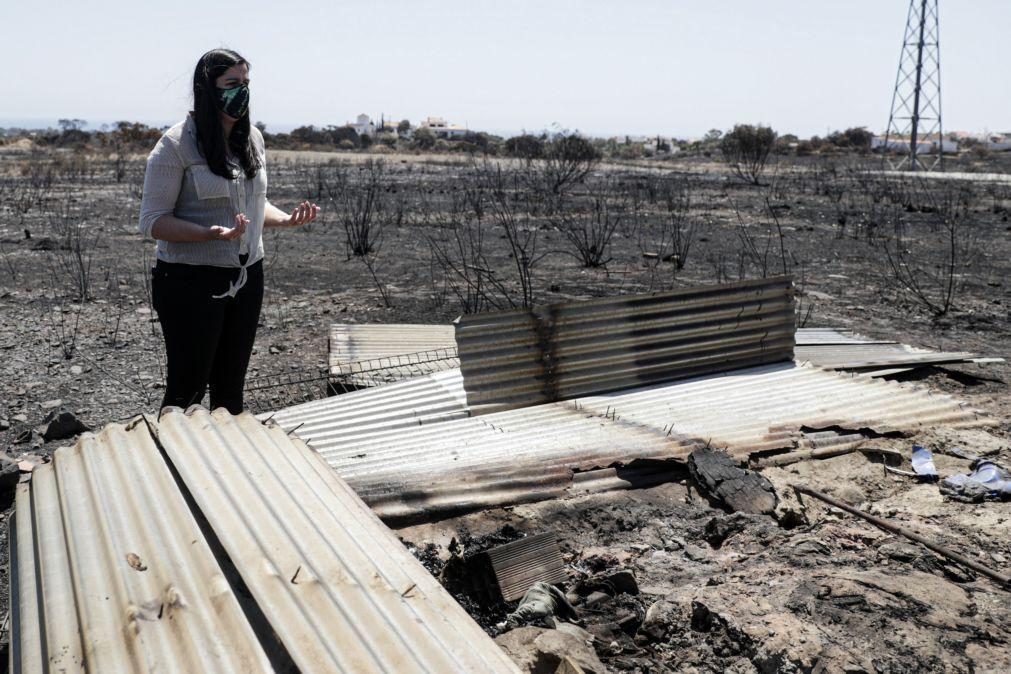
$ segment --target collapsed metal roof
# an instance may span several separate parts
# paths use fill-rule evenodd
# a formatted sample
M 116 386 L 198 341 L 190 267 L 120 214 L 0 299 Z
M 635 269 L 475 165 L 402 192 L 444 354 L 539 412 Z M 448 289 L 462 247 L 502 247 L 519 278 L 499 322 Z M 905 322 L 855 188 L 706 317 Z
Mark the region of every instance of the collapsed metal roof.
M 379 515 L 389 520 L 418 519 L 452 512 L 562 496 L 579 485 L 582 472 L 656 459 L 680 459 L 706 443 L 726 448 L 742 460 L 752 453 L 851 444 L 864 440 L 868 433 L 911 432 L 933 424 L 969 426 L 993 423 L 984 414 L 951 397 L 914 386 L 786 363 L 761 366 L 618 392 L 463 418 L 457 395 L 447 393 L 448 373 L 442 373 L 442 385 L 432 387 L 430 379 L 409 404 L 386 411 L 378 396 L 383 389 L 405 386 L 408 382 L 348 394 L 318 403 L 311 423 L 295 407 L 275 419 L 311 444 Z M 372 430 L 366 434 L 355 432 L 356 416 L 364 410 Z M 434 412 L 425 420 L 415 413 L 419 410 L 447 409 L 446 417 Z
M 277 427 L 267 427 L 250 416 L 195 410 L 166 412 L 158 422 L 144 418 L 83 436 L 75 447 L 57 450 L 52 463 L 36 468 L 30 484 L 18 487 L 16 515 L 11 523 L 12 672 L 84 670 L 100 672 L 188 671 L 199 672 L 338 671 L 347 672 L 515 672 L 517 668 L 320 457 Z
M 382 517 L 394 522 L 562 495 L 574 489 L 628 487 L 632 472 L 661 482 L 664 469 L 642 461 L 680 459 L 706 443 L 726 448 L 743 460 L 756 453 L 852 445 L 875 433 L 911 432 L 930 424 L 975 425 L 990 421 L 957 400 L 918 388 L 833 372 L 795 362 L 792 286 L 786 277 L 663 293 L 612 298 L 463 317 L 455 330 L 463 371 L 451 370 L 278 411 L 274 420 L 310 443 Z M 933 354 L 892 342 L 870 340 L 850 332 L 819 328 L 800 331 L 803 358 L 840 367 L 922 362 L 924 358 L 962 357 L 969 354 Z M 451 337 L 446 329 L 397 326 L 404 333 L 382 349 L 412 348 L 414 331 L 427 333 L 430 347 Z M 368 330 L 334 329 L 364 344 L 371 338 Z M 654 383 L 701 372 L 706 374 L 669 383 Z

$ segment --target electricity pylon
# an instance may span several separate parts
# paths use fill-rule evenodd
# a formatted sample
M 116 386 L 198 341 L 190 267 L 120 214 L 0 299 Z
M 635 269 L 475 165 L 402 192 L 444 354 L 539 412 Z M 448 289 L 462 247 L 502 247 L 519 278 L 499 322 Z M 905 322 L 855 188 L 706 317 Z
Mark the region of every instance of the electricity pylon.
M 888 154 L 891 142 L 908 143 L 908 151 L 904 151 L 902 158 L 891 164 L 893 169 L 922 170 L 928 171 L 936 167 L 943 171 L 943 162 L 939 39 L 938 0 L 910 0 L 904 38 L 883 151 Z M 921 142 L 936 140 L 937 156 L 928 165 L 921 158 L 918 146 Z

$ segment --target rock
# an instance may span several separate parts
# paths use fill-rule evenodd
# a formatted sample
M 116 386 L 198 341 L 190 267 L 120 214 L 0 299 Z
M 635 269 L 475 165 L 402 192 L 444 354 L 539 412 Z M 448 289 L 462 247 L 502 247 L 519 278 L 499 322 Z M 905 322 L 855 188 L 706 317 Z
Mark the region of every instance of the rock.
M 586 597 L 584 602 L 585 606 L 592 607 L 605 602 L 609 599 L 609 595 L 604 592 L 599 591 L 595 591 Z
M 732 458 L 724 452 L 707 447 L 693 451 L 689 457 L 689 469 L 700 489 L 713 501 L 725 507 L 731 511 L 758 514 L 772 514 L 775 510 L 777 503 L 776 493 L 771 482 L 761 474 L 740 468 Z
M 495 641 L 517 665 L 521 671 L 530 674 L 555 674 L 563 660 L 567 658 L 587 674 L 604 674 L 607 670 L 596 654 L 593 648 L 578 637 L 562 631 L 535 627 L 522 627 L 510 631 L 497 637 Z
M 74 365 L 70 367 L 70 373 L 75 376 L 80 376 L 83 372 L 83 367 L 79 365 Z
M 569 634 L 578 638 L 585 643 L 592 644 L 595 638 L 590 632 L 576 624 L 565 622 L 559 622 L 554 629 Z
M 748 521 L 744 518 L 736 516 L 726 517 L 728 516 L 718 515 L 709 520 L 705 526 L 704 535 L 705 540 L 709 543 L 712 548 L 716 549 L 720 548 L 725 541 L 738 533 L 744 531 L 747 526 Z
M 691 560 L 697 562 L 704 562 L 709 560 L 710 555 L 704 548 L 690 543 L 686 543 L 683 548 L 683 551 L 686 557 Z
M 22 414 L 13 415 L 12 420 L 21 423 L 27 423 L 28 419 L 27 415 L 22 413 Z
M 800 538 L 791 543 L 790 547 L 793 555 L 797 556 L 806 555 L 828 555 L 832 552 L 830 547 L 825 543 L 815 538 Z
M 600 643 L 608 643 L 622 637 L 623 632 L 620 626 L 615 622 L 605 622 L 603 623 L 592 623 L 587 626 L 587 630 L 596 641 Z
M 8 430 L 9 429 L 11 424 L 9 420 L 5 418 L 0 418 L 0 431 Z
M 638 585 L 635 576 L 630 570 L 624 569 L 619 569 L 604 577 L 604 581 L 610 584 L 616 594 L 626 593 L 631 595 L 635 595 L 639 593 Z
M 64 439 L 69 438 L 91 429 L 77 418 L 73 413 L 65 409 L 51 411 L 44 421 L 46 425 L 43 434 L 43 438 L 47 441 Z
M 920 548 L 910 544 L 901 542 L 891 542 L 882 544 L 878 548 L 879 553 L 893 560 L 904 562 L 910 562 L 920 557 L 922 553 Z
M 43 409 L 48 410 L 58 408 L 63 405 L 63 401 L 60 399 L 55 399 L 42 402 L 41 405 Z
M 682 632 L 690 625 L 692 612 L 690 603 L 683 600 L 671 600 L 665 599 L 654 603 L 647 609 L 645 618 L 639 629 L 640 638 L 650 641 L 659 642 L 666 641 L 668 637 Z
M 638 613 L 628 612 L 620 614 L 616 622 L 618 628 L 628 635 L 631 636 L 635 634 L 642 623 L 644 616 L 644 612 L 640 611 Z

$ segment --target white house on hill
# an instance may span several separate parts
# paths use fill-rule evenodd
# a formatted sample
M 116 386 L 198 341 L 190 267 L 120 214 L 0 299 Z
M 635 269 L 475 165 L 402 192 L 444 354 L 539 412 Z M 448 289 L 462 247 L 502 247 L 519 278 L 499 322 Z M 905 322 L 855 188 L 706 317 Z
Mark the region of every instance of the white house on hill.
M 448 123 L 444 118 L 438 117 L 428 117 L 420 123 L 419 128 L 424 128 L 429 130 L 437 137 L 448 139 L 452 139 L 465 137 L 469 132 L 468 128 L 453 124 Z
M 361 114 L 357 116 L 357 122 L 348 124 L 359 136 L 366 135 L 373 137 L 376 135 L 376 126 L 371 119 L 369 115 L 365 114 Z

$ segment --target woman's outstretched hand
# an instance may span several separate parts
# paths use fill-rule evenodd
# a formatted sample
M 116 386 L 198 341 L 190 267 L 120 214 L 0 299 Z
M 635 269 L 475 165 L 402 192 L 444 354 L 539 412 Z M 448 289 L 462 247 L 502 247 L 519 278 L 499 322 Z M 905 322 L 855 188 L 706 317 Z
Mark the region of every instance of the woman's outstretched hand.
M 230 228 L 219 226 L 214 226 L 209 229 L 211 240 L 217 240 L 230 241 L 241 237 L 245 231 L 246 227 L 249 223 L 249 219 L 245 215 L 240 213 L 235 216 L 235 223 L 234 227 Z
M 320 210 L 319 206 L 308 201 L 304 201 L 297 206 L 283 223 L 282 226 L 289 227 L 301 226 L 315 220 Z

